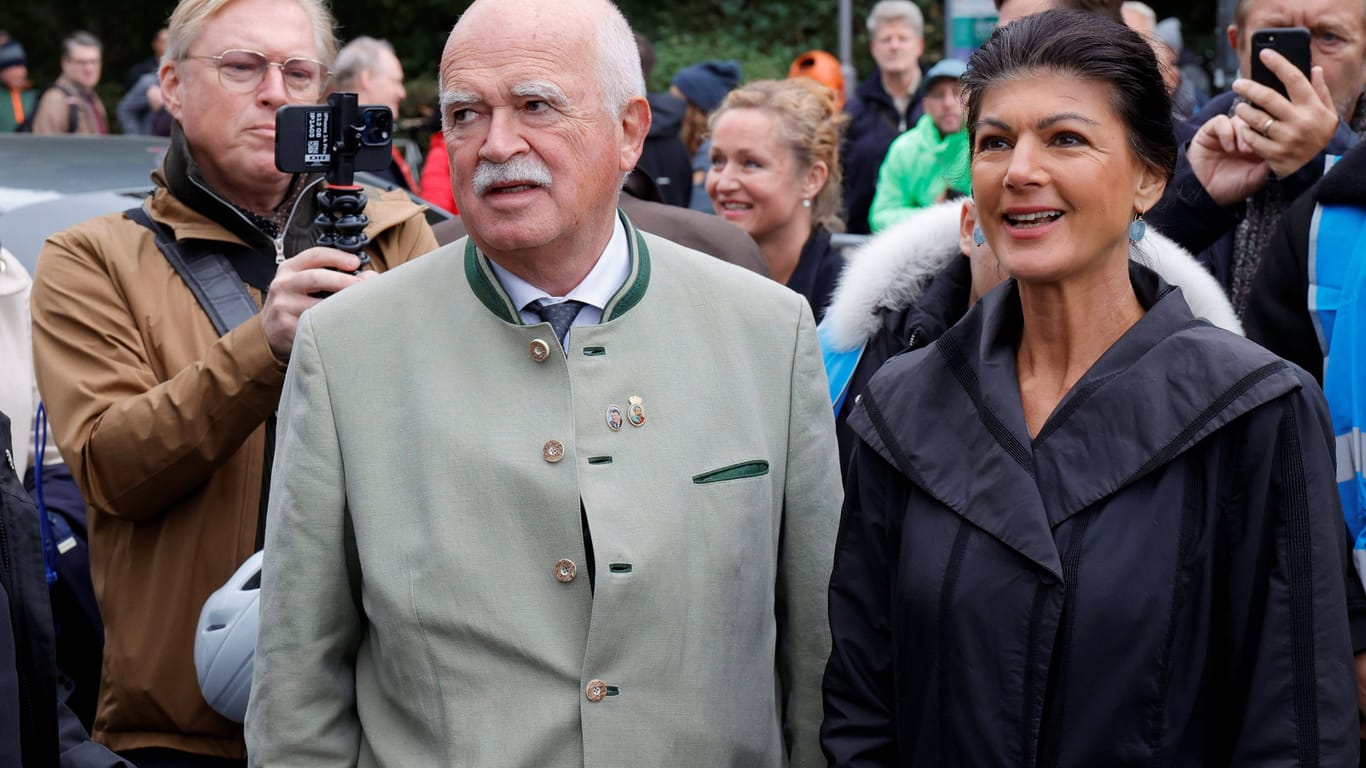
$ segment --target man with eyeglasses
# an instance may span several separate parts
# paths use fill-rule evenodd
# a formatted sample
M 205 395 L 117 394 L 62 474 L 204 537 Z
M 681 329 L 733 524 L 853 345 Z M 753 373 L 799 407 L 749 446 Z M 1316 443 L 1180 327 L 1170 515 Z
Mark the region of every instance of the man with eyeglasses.
M 104 666 L 93 736 L 140 767 L 244 765 L 243 729 L 211 709 L 199 687 L 194 660 L 196 624 L 205 601 L 259 546 L 257 533 L 266 504 L 276 408 L 300 315 L 324 294 L 337 293 L 436 246 L 421 210 L 402 193 L 368 189 L 369 266 L 356 276 L 357 257 L 312 245 L 320 178 L 279 173 L 273 161 L 275 111 L 282 105 L 318 103 L 336 50 L 332 19 L 321 0 L 182 0 L 170 18 L 168 48 L 160 70 L 165 103 L 175 120 L 167 156 L 153 176 L 156 192 L 140 207 L 157 230 L 119 214 L 94 219 L 55 235 L 43 249 L 32 295 L 34 346 L 39 382 L 55 433 L 89 504 L 91 571 L 106 629 Z M 220 335 L 188 283 L 235 292 L 259 310 Z M 214 262 L 223 267 L 215 281 L 181 276 L 157 240 L 189 263 Z M 386 396 L 385 382 L 372 382 L 376 396 Z
M 62 75 L 42 95 L 32 117 L 31 129 L 34 134 L 108 134 L 109 130 L 106 109 L 93 90 L 100 79 L 102 63 L 102 46 L 100 41 L 88 32 L 78 31 L 63 39 L 61 61 Z

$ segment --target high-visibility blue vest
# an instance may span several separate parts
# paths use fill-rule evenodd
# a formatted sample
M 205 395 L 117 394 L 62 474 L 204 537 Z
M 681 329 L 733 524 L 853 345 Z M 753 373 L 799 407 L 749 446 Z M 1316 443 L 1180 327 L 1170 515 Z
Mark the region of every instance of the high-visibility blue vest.
M 1366 480 L 1363 476 L 1363 429 L 1366 425 L 1366 207 L 1319 205 L 1315 211 L 1310 233 L 1308 260 L 1308 305 L 1324 356 L 1324 390 L 1329 406 L 1336 442 L 1337 463 L 1336 474 L 1345 519 L 1354 542 L 1354 556 L 1359 570 L 1366 578 Z

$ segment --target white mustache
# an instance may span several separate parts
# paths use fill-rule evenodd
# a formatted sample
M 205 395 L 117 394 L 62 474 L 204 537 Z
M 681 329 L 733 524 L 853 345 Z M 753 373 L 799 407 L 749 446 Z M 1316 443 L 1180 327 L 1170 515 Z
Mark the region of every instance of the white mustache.
M 525 155 L 518 155 L 507 161 L 500 163 L 482 161 L 477 165 L 472 181 L 473 190 L 477 196 L 484 196 L 493 186 L 520 182 L 548 188 L 552 183 L 551 171 L 540 159 Z

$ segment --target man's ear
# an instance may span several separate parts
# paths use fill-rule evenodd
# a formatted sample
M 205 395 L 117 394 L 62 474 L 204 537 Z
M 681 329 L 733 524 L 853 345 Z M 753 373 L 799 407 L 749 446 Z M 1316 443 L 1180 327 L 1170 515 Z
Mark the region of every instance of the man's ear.
M 177 67 L 179 62 L 163 62 L 160 68 L 160 81 L 164 105 L 173 118 L 177 121 L 181 120 L 182 100 L 179 89 L 182 84 Z
M 1236 52 L 1239 50 L 1239 28 L 1234 24 L 1230 24 L 1226 29 L 1226 34 L 1229 45 L 1232 50 Z M 1247 73 L 1243 73 L 1244 77 L 1251 76 Z
M 634 168 L 643 150 L 643 145 L 653 119 L 648 103 L 644 97 L 634 97 L 623 107 L 619 120 L 621 131 L 620 156 L 620 169 L 624 174 Z

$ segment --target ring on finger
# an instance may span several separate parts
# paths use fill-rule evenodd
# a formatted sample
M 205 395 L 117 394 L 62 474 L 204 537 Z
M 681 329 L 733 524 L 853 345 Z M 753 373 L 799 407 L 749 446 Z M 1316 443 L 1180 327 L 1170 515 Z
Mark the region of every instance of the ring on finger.
M 1264 136 L 1268 135 L 1269 131 L 1272 127 L 1276 121 L 1274 118 L 1267 117 L 1269 118 L 1267 120 L 1258 131 Z

